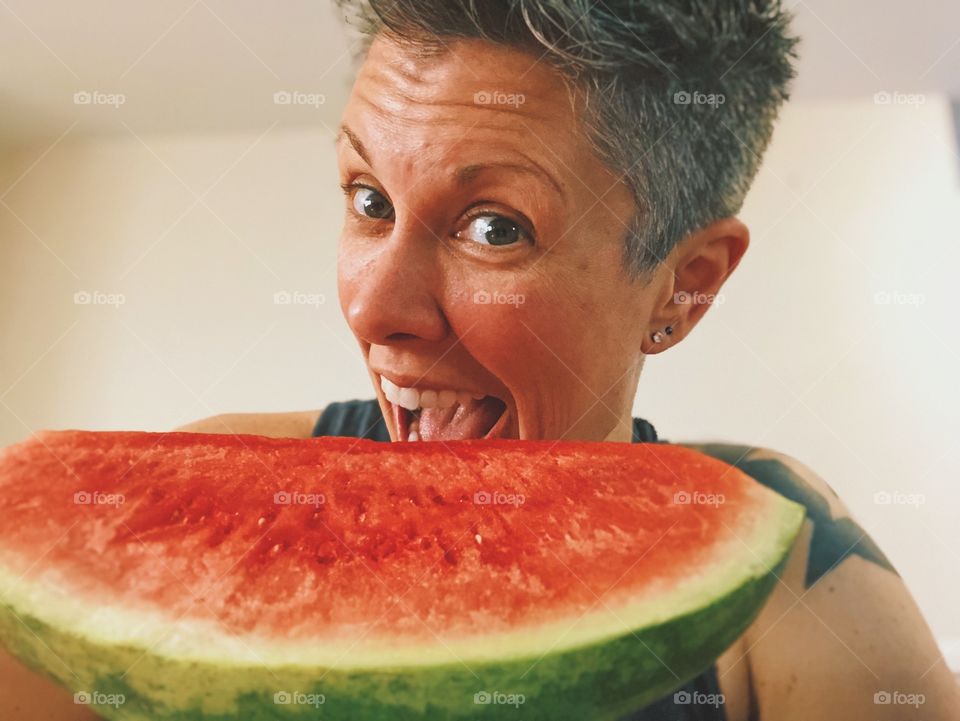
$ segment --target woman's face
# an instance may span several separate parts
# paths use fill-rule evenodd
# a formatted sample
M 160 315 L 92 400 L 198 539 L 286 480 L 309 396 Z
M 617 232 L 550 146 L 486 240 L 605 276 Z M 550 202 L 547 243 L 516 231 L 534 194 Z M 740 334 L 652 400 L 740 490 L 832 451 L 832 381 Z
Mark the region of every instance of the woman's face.
M 341 307 L 362 349 L 393 440 L 425 440 L 486 437 L 537 439 L 629 440 L 631 406 L 641 367 L 653 297 L 625 274 L 622 263 L 623 238 L 635 204 L 628 188 L 596 157 L 578 123 L 579 101 L 572 101 L 559 74 L 530 55 L 478 41 L 451 42 L 448 51 L 427 58 L 382 37 L 374 41 L 345 110 L 337 145 L 340 179 L 346 193 L 346 219 L 339 246 L 338 281 Z

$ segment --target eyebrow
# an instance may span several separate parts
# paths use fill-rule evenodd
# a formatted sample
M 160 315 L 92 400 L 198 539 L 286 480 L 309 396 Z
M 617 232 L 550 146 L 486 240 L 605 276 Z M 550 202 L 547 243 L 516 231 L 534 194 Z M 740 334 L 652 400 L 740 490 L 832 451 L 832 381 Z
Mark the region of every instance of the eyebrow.
M 346 137 L 355 151 L 371 168 L 373 164 L 367 151 L 361 140 L 350 128 L 345 125 L 341 125 L 338 134 L 335 139 L 336 144 L 340 143 L 343 137 Z
M 505 168 L 536 176 L 546 181 L 562 196 L 564 193 L 562 188 L 555 178 L 538 165 L 530 160 L 529 164 L 509 162 L 496 162 L 473 164 L 462 167 L 455 174 L 457 184 L 462 187 L 469 185 L 479 174 L 488 169 Z M 360 138 L 346 125 L 341 125 L 335 141 L 338 145 L 345 136 L 353 149 L 364 161 L 368 166 L 373 166 L 369 153 Z
M 564 195 L 562 188 L 556 180 L 540 166 L 534 163 L 491 162 L 491 163 L 472 164 L 459 169 L 456 173 L 457 184 L 462 187 L 470 184 L 476 176 L 485 170 L 499 168 L 509 169 L 535 176 L 547 181 L 560 195 Z

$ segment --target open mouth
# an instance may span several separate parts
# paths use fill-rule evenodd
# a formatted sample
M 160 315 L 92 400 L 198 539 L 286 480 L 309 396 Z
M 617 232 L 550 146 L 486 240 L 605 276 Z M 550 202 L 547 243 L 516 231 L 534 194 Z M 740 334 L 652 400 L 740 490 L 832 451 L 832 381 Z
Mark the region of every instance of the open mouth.
M 381 387 L 393 413 L 398 441 L 438 441 L 500 438 L 507 428 L 508 415 L 506 403 L 497 397 L 466 391 L 407 388 L 400 387 L 381 375 Z

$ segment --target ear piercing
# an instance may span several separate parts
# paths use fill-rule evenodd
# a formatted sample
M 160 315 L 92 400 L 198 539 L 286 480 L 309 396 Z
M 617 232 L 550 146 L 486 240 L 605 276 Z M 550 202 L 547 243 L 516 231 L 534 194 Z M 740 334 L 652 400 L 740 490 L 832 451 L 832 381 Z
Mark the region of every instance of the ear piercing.
M 650 335 L 654 343 L 659 343 L 663 341 L 664 337 L 664 333 L 667 335 L 671 335 L 673 332 L 673 326 L 669 325 L 662 331 L 656 331 Z

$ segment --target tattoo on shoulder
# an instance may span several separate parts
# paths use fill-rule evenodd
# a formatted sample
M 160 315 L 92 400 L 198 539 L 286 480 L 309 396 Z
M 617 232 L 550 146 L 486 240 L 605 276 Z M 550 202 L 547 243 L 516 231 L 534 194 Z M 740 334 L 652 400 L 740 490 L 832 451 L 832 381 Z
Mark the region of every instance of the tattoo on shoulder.
M 803 505 L 813 526 L 804 585 L 809 588 L 849 556 L 856 555 L 895 574 L 896 570 L 878 546 L 852 518 L 847 517 L 836 519 L 832 517 L 827 499 L 791 468 L 779 460 L 767 458 L 750 459 L 757 449 L 729 444 L 683 444 L 693 449 L 715 457 L 737 467 L 765 486 L 785 497 Z

